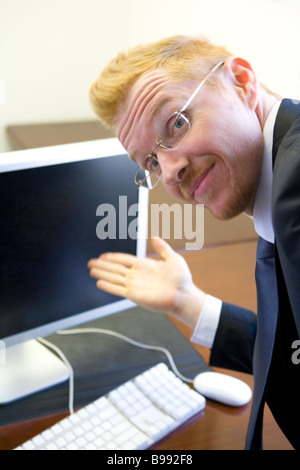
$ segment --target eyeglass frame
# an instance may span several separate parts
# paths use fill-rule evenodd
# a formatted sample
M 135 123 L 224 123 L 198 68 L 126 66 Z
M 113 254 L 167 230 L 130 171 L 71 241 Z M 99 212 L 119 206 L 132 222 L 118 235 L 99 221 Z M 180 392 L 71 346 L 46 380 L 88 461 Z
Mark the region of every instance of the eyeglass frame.
M 190 97 L 186 102 L 179 112 L 174 113 L 171 115 L 177 114 L 179 116 L 184 112 L 194 99 L 202 87 L 210 76 L 212 74 L 220 67 L 224 65 L 224 61 L 220 61 L 220 62 L 216 64 L 199 84 Z M 184 139 L 190 130 L 190 126 L 183 138 L 176 147 L 172 148 L 163 145 L 161 141 L 157 142 L 157 137 L 156 140 L 156 145 L 150 154 L 147 154 L 146 157 L 156 161 L 159 163 L 156 155 L 155 151 L 160 147 L 168 151 L 177 149 L 182 143 Z M 144 184 L 148 179 L 151 175 L 151 173 L 149 170 L 145 170 L 145 177 L 137 182 L 138 173 L 142 170 L 139 168 L 136 173 L 134 180 L 135 184 L 139 187 L 144 185 Z M 150 188 L 148 184 L 146 185 L 149 190 L 153 189 L 157 185 L 161 178 L 162 174 L 158 178 L 154 185 Z M 189 120 L 183 115 L 188 122 L 190 124 Z M 161 127 L 162 129 L 165 124 Z

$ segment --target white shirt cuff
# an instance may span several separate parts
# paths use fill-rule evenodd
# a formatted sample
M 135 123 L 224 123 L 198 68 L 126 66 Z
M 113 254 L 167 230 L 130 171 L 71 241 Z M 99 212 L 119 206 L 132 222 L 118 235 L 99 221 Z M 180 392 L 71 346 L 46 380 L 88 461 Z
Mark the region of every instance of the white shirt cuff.
M 219 321 L 222 305 L 222 301 L 219 299 L 207 294 L 205 302 L 200 315 L 196 326 L 191 337 L 191 341 L 200 344 L 209 348 L 212 348 L 215 336 Z

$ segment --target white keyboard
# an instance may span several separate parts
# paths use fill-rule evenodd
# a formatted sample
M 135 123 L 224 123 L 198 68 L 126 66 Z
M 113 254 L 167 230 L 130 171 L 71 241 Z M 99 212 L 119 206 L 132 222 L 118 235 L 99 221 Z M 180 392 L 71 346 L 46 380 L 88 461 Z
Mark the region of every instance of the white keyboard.
M 197 392 L 192 389 L 174 374 L 164 363 L 160 363 L 110 392 L 105 396 L 100 398 L 67 417 L 35 437 L 16 448 L 16 450 L 63 450 L 133 450 L 146 449 L 168 434 L 205 407 L 205 398 Z

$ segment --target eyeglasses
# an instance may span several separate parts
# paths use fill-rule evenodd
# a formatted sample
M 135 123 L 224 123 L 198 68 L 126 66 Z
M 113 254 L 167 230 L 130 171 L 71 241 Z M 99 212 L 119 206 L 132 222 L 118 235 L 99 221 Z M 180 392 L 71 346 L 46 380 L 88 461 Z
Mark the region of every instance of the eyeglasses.
M 222 65 L 224 64 L 224 60 L 215 65 L 212 69 L 203 80 L 202 80 L 193 93 L 179 112 L 174 112 L 161 128 L 156 138 L 156 145 L 151 154 L 147 154 L 146 158 L 148 161 L 148 169 L 146 170 L 139 168 L 134 179 L 135 183 L 138 187 L 143 186 L 152 189 L 157 185 L 162 175 L 161 168 L 155 153 L 159 147 L 167 151 L 177 149 L 182 143 L 191 128 L 191 124 L 189 119 L 184 113 L 206 81 L 210 76 L 214 72 Z

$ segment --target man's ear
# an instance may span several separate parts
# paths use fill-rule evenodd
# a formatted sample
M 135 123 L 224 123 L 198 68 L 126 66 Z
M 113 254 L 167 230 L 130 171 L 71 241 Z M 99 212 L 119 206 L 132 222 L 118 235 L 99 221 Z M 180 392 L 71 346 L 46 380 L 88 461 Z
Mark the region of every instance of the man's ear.
M 227 74 L 232 83 L 236 88 L 238 92 L 242 99 L 247 101 L 251 109 L 254 109 L 256 107 L 258 99 L 258 85 L 256 76 L 250 64 L 246 60 L 239 57 L 229 57 L 225 62 L 224 67 Z

